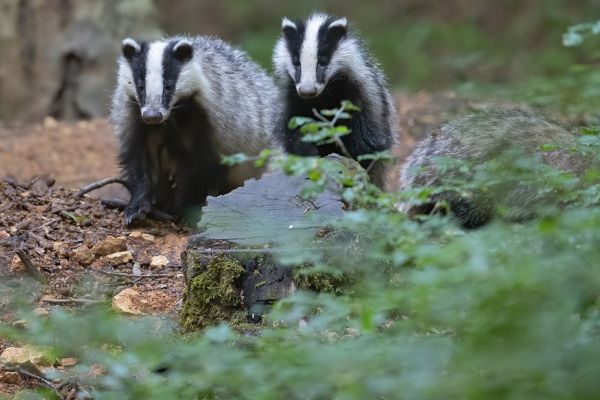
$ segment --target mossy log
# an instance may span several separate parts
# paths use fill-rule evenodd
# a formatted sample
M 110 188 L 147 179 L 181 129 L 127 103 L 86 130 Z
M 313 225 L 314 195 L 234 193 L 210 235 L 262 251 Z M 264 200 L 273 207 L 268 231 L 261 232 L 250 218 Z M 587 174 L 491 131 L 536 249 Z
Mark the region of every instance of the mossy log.
M 243 330 L 252 330 L 257 328 L 248 324 L 260 322 L 262 315 L 271 304 L 290 295 L 299 286 L 307 286 L 306 276 L 296 279 L 292 267 L 281 265 L 278 261 L 282 256 L 297 251 L 310 251 L 316 237 L 320 237 L 332 221 L 342 216 L 347 207 L 336 189 L 327 190 L 315 198 L 304 200 L 300 195 L 306 178 L 289 176 L 281 172 L 268 172 L 260 178 L 247 181 L 245 186 L 220 197 L 209 197 L 198 225 L 202 232 L 191 237 L 186 250 L 182 257 L 187 285 L 181 317 L 181 327 L 187 332 L 226 322 Z M 335 160 L 346 170 L 364 172 L 358 163 L 335 155 Z M 332 285 L 315 285 L 316 289 Z

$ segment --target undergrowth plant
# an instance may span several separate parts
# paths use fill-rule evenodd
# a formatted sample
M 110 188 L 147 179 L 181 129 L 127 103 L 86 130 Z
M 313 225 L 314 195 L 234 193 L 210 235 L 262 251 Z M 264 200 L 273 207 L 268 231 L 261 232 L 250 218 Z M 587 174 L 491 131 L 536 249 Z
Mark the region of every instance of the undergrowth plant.
M 275 305 L 269 319 L 275 323 L 252 336 L 223 325 L 190 335 L 180 336 L 168 321 L 154 318 L 127 319 L 102 308 L 91 308 L 82 313 L 54 311 L 45 319 L 23 310 L 19 315 L 27 327 L 1 326 L 1 336 L 38 346 L 52 358 L 75 357 L 80 361 L 72 372 L 62 374 L 60 379 L 76 381 L 96 399 L 555 399 L 593 399 L 600 393 L 600 213 L 599 170 L 591 168 L 579 176 L 569 176 L 532 160 L 506 159 L 484 165 L 461 165 L 478 170 L 470 181 L 457 179 L 449 188 L 465 195 L 490 186 L 490 174 L 510 168 L 509 180 L 530 179 L 545 193 L 560 193 L 562 206 L 545 208 L 541 216 L 516 225 L 498 218 L 483 228 L 467 231 L 458 226 L 451 215 L 431 214 L 413 220 L 395 210 L 397 201 L 424 201 L 437 189 L 418 188 L 406 193 L 383 194 L 370 184 L 365 174 L 343 174 L 331 160 L 291 156 L 267 151 L 253 159 L 238 154 L 227 162 L 249 161 L 309 177 L 307 197 L 332 183 L 345 198 L 362 205 L 334 223 L 334 229 L 350 231 L 348 246 L 332 256 L 329 246 L 279 261 L 296 264 L 308 259 L 315 269 L 357 274 L 362 278 L 350 282 L 342 294 L 301 291 Z M 318 118 L 293 122 L 305 127 L 311 141 L 334 141 L 345 132 Z M 598 130 L 586 129 L 572 150 L 593 158 L 600 157 Z M 37 394 L 52 399 L 52 391 Z

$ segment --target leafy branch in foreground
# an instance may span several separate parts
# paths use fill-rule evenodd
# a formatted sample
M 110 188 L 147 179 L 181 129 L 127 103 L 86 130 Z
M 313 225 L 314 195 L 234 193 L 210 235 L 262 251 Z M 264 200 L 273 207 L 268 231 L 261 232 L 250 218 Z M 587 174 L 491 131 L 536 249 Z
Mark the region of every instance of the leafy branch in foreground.
M 586 23 L 574 25 L 569 27 L 566 32 L 563 36 L 563 45 L 567 47 L 572 47 L 581 45 L 584 41 L 586 39 L 590 37 L 600 35 L 600 20 L 593 23 Z

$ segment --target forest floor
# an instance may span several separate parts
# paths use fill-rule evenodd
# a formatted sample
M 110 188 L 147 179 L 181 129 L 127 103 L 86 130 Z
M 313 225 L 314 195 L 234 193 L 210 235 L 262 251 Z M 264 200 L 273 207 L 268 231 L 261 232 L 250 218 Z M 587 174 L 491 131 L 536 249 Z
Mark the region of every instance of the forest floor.
M 36 309 L 36 313 L 43 315 L 57 307 L 79 308 L 99 302 L 112 302 L 114 307 L 130 314 L 157 314 L 175 318 L 183 296 L 184 282 L 180 256 L 186 245 L 190 230 L 177 225 L 148 221 L 135 228 L 125 228 L 121 211 L 104 207 L 98 199 L 103 196 L 127 198 L 126 190 L 117 185 L 111 185 L 87 195 L 77 196 L 78 188 L 93 181 L 117 175 L 114 136 L 105 120 L 65 123 L 48 118 L 39 124 L 0 129 L 0 281 L 18 289 L 27 280 L 38 280 L 41 289 L 28 299 Z M 417 142 L 432 127 L 472 106 L 470 102 L 451 93 L 397 95 L 400 114 L 400 127 L 397 146 L 394 152 L 398 162 L 389 177 L 389 189 L 397 189 L 399 166 Z M 0 367 L 0 395 L 14 393 L 23 388 L 36 386 L 39 382 L 34 379 L 5 372 Z M 12 311 L 7 299 L 0 296 L 0 323 L 19 325 L 18 316 Z M 9 347 L 20 347 L 22 343 L 13 343 L 0 338 L 0 354 Z M 46 368 L 70 368 L 72 360 L 56 362 Z

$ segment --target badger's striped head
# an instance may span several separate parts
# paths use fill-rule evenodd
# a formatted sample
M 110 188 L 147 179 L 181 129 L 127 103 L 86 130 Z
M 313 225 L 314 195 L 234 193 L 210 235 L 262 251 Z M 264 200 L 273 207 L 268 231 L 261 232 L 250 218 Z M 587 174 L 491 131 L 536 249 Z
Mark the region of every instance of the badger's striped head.
M 295 84 L 298 95 L 304 98 L 313 98 L 319 96 L 326 87 L 329 81 L 340 69 L 344 68 L 347 60 L 346 54 L 341 50 L 348 41 L 347 28 L 347 18 L 341 18 L 337 19 L 325 14 L 315 14 L 304 21 L 292 21 L 286 18 L 283 19 L 282 26 L 283 35 L 275 50 L 274 57 L 276 72 L 288 74 Z
M 183 38 L 150 42 L 139 42 L 128 37 L 122 43 L 122 57 L 119 62 L 119 68 L 118 85 L 122 86 L 127 96 L 134 102 L 138 104 L 141 118 L 146 124 L 158 124 L 167 120 L 174 105 L 181 99 L 192 96 L 198 91 L 198 74 L 192 61 L 194 54 L 194 48 L 191 40 Z

